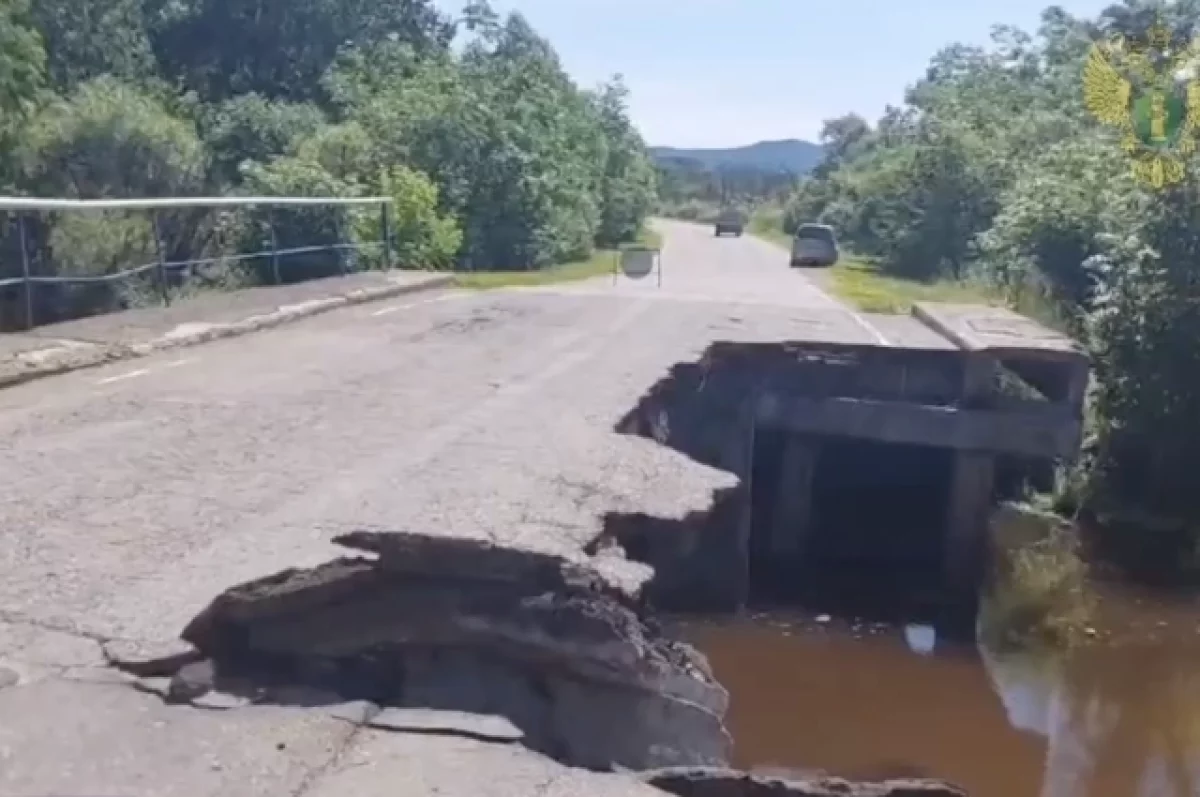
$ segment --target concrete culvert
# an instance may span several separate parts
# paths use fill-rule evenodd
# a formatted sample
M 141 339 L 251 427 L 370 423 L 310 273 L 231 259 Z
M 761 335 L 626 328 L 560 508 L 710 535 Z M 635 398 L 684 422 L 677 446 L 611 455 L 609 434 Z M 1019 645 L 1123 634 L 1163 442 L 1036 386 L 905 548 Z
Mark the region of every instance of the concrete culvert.
M 816 609 L 884 620 L 910 619 L 932 608 L 921 603 L 939 584 L 954 461 L 952 450 L 928 446 L 892 444 L 851 438 L 794 436 L 782 431 L 761 430 L 756 434 L 749 564 L 752 600 L 806 604 Z M 803 473 L 785 474 L 790 446 L 808 449 Z M 789 515 L 789 499 L 804 486 L 789 484 L 794 479 L 808 479 L 808 500 Z

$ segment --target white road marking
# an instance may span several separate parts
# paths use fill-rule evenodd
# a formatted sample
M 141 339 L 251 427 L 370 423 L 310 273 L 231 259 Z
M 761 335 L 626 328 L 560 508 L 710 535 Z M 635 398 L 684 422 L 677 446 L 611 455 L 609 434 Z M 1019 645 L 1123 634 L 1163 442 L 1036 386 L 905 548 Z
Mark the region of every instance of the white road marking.
M 150 369 L 140 369 L 119 375 L 99 380 L 94 384 L 103 385 L 138 377 L 151 373 Z
M 196 361 L 196 358 L 184 358 L 167 363 L 164 367 L 169 368 L 173 368 L 182 366 Z
M 847 310 L 852 319 L 863 329 L 876 338 L 876 342 L 881 346 L 890 347 L 892 344 L 884 334 L 867 320 L 857 313 L 847 308 Z

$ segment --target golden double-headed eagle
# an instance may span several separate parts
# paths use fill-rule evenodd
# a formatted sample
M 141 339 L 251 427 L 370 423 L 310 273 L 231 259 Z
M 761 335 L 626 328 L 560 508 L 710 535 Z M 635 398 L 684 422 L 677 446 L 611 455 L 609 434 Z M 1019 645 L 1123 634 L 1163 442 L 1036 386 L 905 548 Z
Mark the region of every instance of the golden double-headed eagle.
M 1195 40 L 1184 45 L 1176 43 L 1169 29 L 1160 24 L 1154 24 L 1143 39 L 1135 41 L 1119 36 L 1095 43 L 1090 50 L 1084 68 L 1084 99 L 1086 107 L 1099 121 L 1121 131 L 1122 147 L 1132 160 L 1135 174 L 1155 188 L 1182 181 L 1184 173 L 1184 159 L 1196 151 L 1196 131 L 1200 128 L 1200 83 L 1193 72 L 1200 64 L 1200 47 Z

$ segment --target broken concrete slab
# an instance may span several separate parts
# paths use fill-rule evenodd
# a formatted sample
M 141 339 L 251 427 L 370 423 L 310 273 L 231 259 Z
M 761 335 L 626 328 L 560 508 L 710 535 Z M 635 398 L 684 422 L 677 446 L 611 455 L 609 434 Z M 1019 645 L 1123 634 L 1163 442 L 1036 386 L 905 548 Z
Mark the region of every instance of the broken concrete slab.
M 356 728 L 316 712 L 276 707 L 249 707 L 233 711 L 206 711 L 165 705 L 158 699 L 126 687 L 48 680 L 0 691 L 0 729 L 0 794 L 104 794 L 113 795 L 168 794 L 178 797 L 257 797 L 261 794 L 295 794 L 343 749 Z
M 381 712 L 381 708 L 372 702 L 364 700 L 325 703 L 325 711 L 329 716 L 358 725 L 363 725 Z
M 462 712 L 416 708 L 389 708 L 384 709 L 366 721 L 367 726 L 375 729 L 447 735 L 458 735 L 488 741 L 503 743 L 520 742 L 525 734 L 505 717 Z
M 724 769 L 706 768 L 673 768 L 641 773 L 639 777 L 648 784 L 679 797 L 966 797 L 966 791 L 948 782 L 930 779 L 899 779 L 874 782 L 851 781 L 833 777 L 789 778 Z
M 182 636 L 211 659 L 217 673 L 303 682 L 302 673 L 318 671 L 326 682 L 315 684 L 343 695 L 388 705 L 504 715 L 523 731 L 529 744 L 573 764 L 601 769 L 617 764 L 639 768 L 672 764 L 721 764 L 727 759 L 731 741 L 722 723 L 729 696 L 713 678 L 704 657 L 692 647 L 665 637 L 652 621 L 640 613 L 632 599 L 607 587 L 599 574 L 565 558 L 506 549 L 486 542 L 397 532 L 371 532 L 338 538 L 380 554 L 377 560 L 341 558 L 312 569 L 293 569 L 226 590 L 188 625 Z M 183 668 L 179 690 L 201 689 L 206 680 L 192 678 L 195 664 Z
M 531 591 L 577 588 L 602 592 L 625 604 L 635 597 L 620 590 L 609 591 L 610 585 L 591 563 L 583 564 L 567 560 L 562 556 L 522 549 L 508 548 L 480 540 L 373 531 L 356 531 L 334 537 L 333 542 L 347 548 L 378 554 L 380 567 L 389 572 L 437 578 L 467 578 L 474 580 L 519 585 Z
M 199 708 L 214 710 L 227 710 L 245 707 L 252 703 L 252 699 L 244 695 L 234 694 L 215 690 L 204 692 L 189 701 L 190 705 Z
M 133 688 L 143 693 L 157 696 L 165 700 L 169 697 L 171 689 L 171 678 L 162 676 L 142 677 L 132 683 Z

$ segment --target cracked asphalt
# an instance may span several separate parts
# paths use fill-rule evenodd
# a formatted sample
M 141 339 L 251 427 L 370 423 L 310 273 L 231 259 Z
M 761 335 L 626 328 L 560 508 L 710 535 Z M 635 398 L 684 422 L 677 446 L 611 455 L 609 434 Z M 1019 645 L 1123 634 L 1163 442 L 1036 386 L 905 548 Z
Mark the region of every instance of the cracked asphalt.
M 732 476 L 706 468 L 650 441 L 616 435 L 611 427 L 675 362 L 695 360 L 713 340 L 827 339 L 873 342 L 879 335 L 869 321 L 846 310 L 787 265 L 785 252 L 759 240 L 713 238 L 710 228 L 663 222 L 662 281 L 601 278 L 569 286 L 492 292 L 434 292 L 346 308 L 264 332 L 34 382 L 0 392 L 0 443 L 6 487 L 0 505 L 0 795 L 77 794 L 129 795 L 402 794 L 657 794 L 623 777 L 574 771 L 515 746 L 368 729 L 325 712 L 282 706 L 255 706 L 225 711 L 170 706 L 133 688 L 103 660 L 99 643 L 107 639 L 169 640 L 216 594 L 231 584 L 338 556 L 331 535 L 362 527 L 488 537 L 508 544 L 574 555 L 603 528 L 605 513 L 635 511 L 675 517 L 707 506 L 713 489 L 732 483 Z M 612 574 L 633 584 L 647 573 L 630 563 Z

